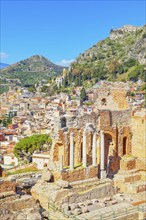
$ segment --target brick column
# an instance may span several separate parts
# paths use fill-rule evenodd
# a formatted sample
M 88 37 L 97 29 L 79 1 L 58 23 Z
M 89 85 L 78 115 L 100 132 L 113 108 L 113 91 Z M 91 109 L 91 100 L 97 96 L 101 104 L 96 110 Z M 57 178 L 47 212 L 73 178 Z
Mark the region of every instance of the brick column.
M 60 155 L 59 160 L 59 170 L 62 171 L 63 169 L 63 155 Z
M 97 145 L 96 134 L 96 130 L 93 135 L 93 139 L 92 150 L 92 165 L 95 166 L 97 165 L 96 161 L 97 151 Z
M 73 170 L 74 168 L 74 140 L 73 135 L 74 135 L 72 131 L 70 134 L 70 163 L 69 161 L 70 166 L 70 170 Z
M 105 153 L 104 138 L 104 131 L 101 131 L 100 134 L 101 135 L 100 144 L 101 149 L 100 152 L 101 152 L 100 159 L 100 178 L 102 179 L 106 178 L 106 174 L 104 162 L 105 162 Z
M 87 166 L 87 162 L 86 149 L 86 131 L 84 128 L 83 135 L 83 156 L 82 154 L 83 162 L 82 163 L 85 168 Z

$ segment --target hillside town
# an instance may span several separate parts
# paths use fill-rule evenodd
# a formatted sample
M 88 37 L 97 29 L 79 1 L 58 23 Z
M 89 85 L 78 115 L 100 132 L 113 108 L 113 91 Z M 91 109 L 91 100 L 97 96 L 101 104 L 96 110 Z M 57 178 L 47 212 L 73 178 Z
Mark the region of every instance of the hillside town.
M 0 95 L 0 173 L 1 177 L 0 182 L 1 186 L 0 189 L 2 213 L 3 219 L 23 219 L 113 219 L 146 219 L 146 213 L 145 199 L 146 184 L 145 177 L 146 165 L 145 161 L 146 145 L 145 135 L 146 129 L 145 92 L 140 89 L 145 83 L 140 80 L 137 82 L 116 82 L 100 81 L 93 86 L 85 91 L 84 98 L 82 96 L 82 86 L 74 87 L 70 94 L 62 93 L 52 96 L 45 96 L 38 87 L 36 94 L 27 90 L 27 88 L 10 86 L 9 91 Z M 38 134 L 44 134 L 49 136 L 52 140 L 51 146 L 46 144 L 42 150 L 36 150 L 22 158 L 17 157 L 13 150 L 22 139 Z M 56 80 L 56 86 L 63 83 L 63 77 L 58 77 Z M 34 211 L 34 206 L 37 200 L 37 207 Z M 25 172 L 28 168 L 32 172 Z

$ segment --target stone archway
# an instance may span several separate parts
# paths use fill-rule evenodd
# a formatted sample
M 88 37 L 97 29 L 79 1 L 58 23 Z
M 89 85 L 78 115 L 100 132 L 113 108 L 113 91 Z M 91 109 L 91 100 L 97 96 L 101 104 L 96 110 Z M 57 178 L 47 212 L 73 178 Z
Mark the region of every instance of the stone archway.
M 86 149 L 87 163 L 89 165 L 93 164 L 92 163 L 93 157 L 92 159 L 93 154 L 92 156 L 93 140 L 93 135 L 95 131 L 96 133 L 96 129 L 95 126 L 91 123 L 87 123 L 86 126 L 86 138 L 87 144 L 86 142 L 87 146 Z
M 105 147 L 105 168 L 107 172 L 107 174 L 109 178 L 113 178 L 115 173 L 117 173 L 120 167 L 120 157 L 118 157 L 118 153 L 116 152 L 118 152 L 116 146 L 116 138 L 115 134 L 109 131 L 105 132 L 105 137 L 104 141 Z
M 124 137 L 123 140 L 123 156 L 127 154 L 127 137 Z
M 107 166 L 109 158 L 109 153 L 112 153 L 110 151 L 112 150 L 110 148 L 113 141 L 112 135 L 108 133 L 105 133 L 104 145 L 105 147 L 105 161 L 104 159 L 105 164 L 105 168 L 107 168 Z
M 82 163 L 83 159 L 83 142 L 81 142 L 80 147 L 80 163 Z

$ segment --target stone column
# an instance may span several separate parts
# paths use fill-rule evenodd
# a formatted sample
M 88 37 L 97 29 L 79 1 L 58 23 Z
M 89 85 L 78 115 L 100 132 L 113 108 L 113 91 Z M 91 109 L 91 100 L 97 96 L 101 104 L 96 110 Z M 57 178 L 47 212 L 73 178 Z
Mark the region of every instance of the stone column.
M 105 153 L 104 138 L 104 131 L 101 131 L 100 133 L 101 137 L 100 135 L 101 138 L 100 143 L 101 148 L 100 151 L 100 175 L 101 179 L 107 178 L 106 177 L 106 172 L 104 166 L 105 157 Z
M 96 134 L 96 130 L 93 135 L 93 140 L 92 144 L 93 142 L 92 147 L 92 165 L 95 166 L 97 165 L 96 161 L 97 151 L 97 145 Z
M 83 162 L 82 163 L 85 168 L 87 166 L 87 162 L 86 149 L 86 129 L 84 129 L 83 134 L 83 149 L 82 153 L 83 151 L 82 159 L 83 157 Z
M 72 131 L 70 134 L 70 170 L 73 170 L 74 168 L 74 140 L 73 135 L 74 135 Z
M 63 155 L 60 155 L 59 160 L 59 170 L 62 171 L 63 169 Z

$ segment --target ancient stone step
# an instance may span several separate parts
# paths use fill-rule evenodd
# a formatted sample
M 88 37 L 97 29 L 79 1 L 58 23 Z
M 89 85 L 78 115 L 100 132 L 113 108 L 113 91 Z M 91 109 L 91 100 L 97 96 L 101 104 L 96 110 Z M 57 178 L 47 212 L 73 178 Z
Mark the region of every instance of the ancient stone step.
M 115 219 L 120 219 L 121 216 L 121 219 L 126 219 L 127 214 L 131 215 L 131 218 L 127 218 L 128 219 L 136 219 L 138 220 L 138 213 L 137 209 L 136 209 L 130 205 L 124 202 L 119 205 L 120 204 L 118 204 L 108 207 L 103 208 L 96 210 L 90 212 L 85 214 L 81 214 L 81 215 L 76 217 L 77 220 L 86 220 L 84 219 L 93 220 L 106 220 Z
M 141 180 L 145 181 L 146 183 L 146 172 L 144 171 L 140 171 L 141 176 Z
M 132 183 L 125 183 L 120 185 L 120 187 L 119 187 L 121 192 L 132 193 L 137 193 L 141 192 L 146 191 L 146 182 L 141 180 L 139 181 L 134 182 Z
M 141 180 L 141 174 L 139 173 L 133 173 L 119 174 L 119 173 L 115 175 L 114 180 L 114 185 L 118 187 L 120 187 L 121 184 L 128 183 L 133 183 L 133 182 Z
M 68 217 L 70 216 L 64 216 L 63 213 L 52 210 L 49 210 L 48 215 L 49 220 L 68 220 L 72 219 Z
M 122 174 L 127 175 L 137 173 L 140 171 L 137 169 L 132 169 L 130 170 L 119 170 L 118 174 L 124 175 Z

